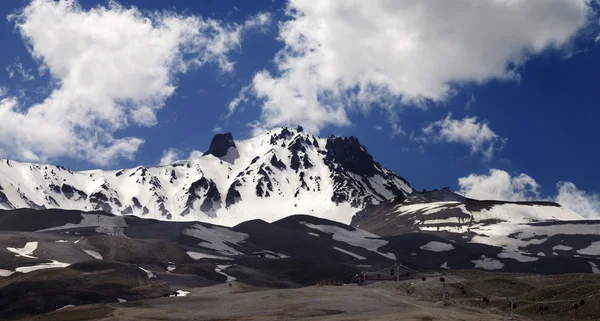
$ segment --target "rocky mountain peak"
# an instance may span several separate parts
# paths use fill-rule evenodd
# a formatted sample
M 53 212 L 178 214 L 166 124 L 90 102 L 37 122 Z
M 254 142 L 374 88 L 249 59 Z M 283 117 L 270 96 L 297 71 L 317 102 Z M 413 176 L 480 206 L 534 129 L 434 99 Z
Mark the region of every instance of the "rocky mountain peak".
M 223 134 L 216 134 L 213 138 L 207 151 L 204 155 L 212 155 L 216 157 L 224 157 L 228 152 L 231 148 L 235 148 L 235 142 L 231 133 L 225 133 Z
M 342 170 L 349 171 L 358 174 L 366 175 L 371 177 L 375 174 L 378 167 L 380 167 L 379 163 L 375 162 L 372 156 L 368 153 L 366 148 L 360 144 L 359 140 L 354 136 L 344 137 L 331 136 L 327 139 L 326 148 L 327 152 L 325 160 L 329 162 L 336 163 L 342 166 Z

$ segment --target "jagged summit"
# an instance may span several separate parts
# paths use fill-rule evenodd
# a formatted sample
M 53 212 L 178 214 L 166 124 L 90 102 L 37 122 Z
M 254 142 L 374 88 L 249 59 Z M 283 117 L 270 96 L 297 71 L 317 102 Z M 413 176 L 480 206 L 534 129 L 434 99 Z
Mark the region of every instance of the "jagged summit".
M 222 134 L 216 134 L 213 138 L 210 144 L 209 149 L 203 155 L 213 155 L 216 157 L 224 157 L 228 153 L 230 149 L 235 148 L 235 143 L 233 137 L 231 133 L 226 133 Z
M 355 212 L 370 204 L 378 204 L 394 197 L 411 193 L 412 189 L 405 179 L 376 162 L 355 137 L 336 137 L 320 138 L 304 131 L 302 127 L 291 128 L 280 127 L 249 139 L 236 141 L 230 133 L 215 135 L 206 153 L 200 158 L 175 162 L 170 165 L 105 171 L 101 170 L 75 172 L 59 166 L 21 163 L 6 160 L 0 161 L 0 209 L 27 208 L 56 208 L 86 210 L 100 210 L 121 215 L 131 215 L 167 220 L 191 220 L 210 221 L 217 224 L 232 225 L 251 219 L 262 219 L 269 222 L 294 214 L 303 213 L 348 223 Z

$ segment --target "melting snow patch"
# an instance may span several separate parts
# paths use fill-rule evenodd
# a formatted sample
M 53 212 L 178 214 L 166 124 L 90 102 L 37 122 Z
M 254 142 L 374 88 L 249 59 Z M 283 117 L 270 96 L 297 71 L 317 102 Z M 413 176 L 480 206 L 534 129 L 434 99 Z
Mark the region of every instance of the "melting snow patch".
M 592 268 L 592 272 L 595 274 L 600 274 L 600 268 L 598 268 L 598 266 L 594 263 L 596 262 L 589 261 L 589 265 L 590 264 Z
M 596 256 L 600 255 L 600 241 L 598 241 L 590 244 L 588 247 L 577 251 L 577 253 L 587 255 L 592 255 Z
M 202 253 L 190 251 L 186 252 L 191 259 L 197 260 L 205 258 L 214 259 L 228 260 L 232 260 L 232 258 L 221 256 L 214 255 L 203 253 Z
M 36 265 L 30 266 L 19 267 L 15 270 L 16 272 L 27 273 L 38 270 L 53 268 L 58 268 L 67 267 L 71 264 L 65 263 L 64 263 L 52 260 L 52 262 L 50 263 L 44 263 Z
M 184 297 L 186 296 L 191 292 L 182 290 L 178 290 L 177 289 L 176 294 L 172 295 L 169 296 L 171 297 Z
M 27 242 L 25 246 L 22 248 L 14 248 L 10 247 L 6 249 L 9 251 L 17 254 L 17 256 L 21 256 L 34 259 L 37 257 L 32 256 L 33 252 L 37 249 L 38 245 L 38 242 Z
M 545 256 L 545 253 L 541 252 L 540 252 L 537 253 L 538 256 L 543 256 L 541 257 Z
M 504 249 L 503 252 L 498 255 L 499 258 L 510 258 L 516 260 L 520 262 L 529 262 L 536 261 L 540 258 L 525 255 L 520 251 L 509 251 L 508 249 Z
M 176 266 L 174 265 L 168 265 L 167 267 L 167 271 L 170 272 L 174 271 L 176 268 Z
M 87 250 L 83 249 L 83 251 L 92 257 L 98 260 L 103 260 L 103 258 L 101 254 L 95 251 L 91 250 Z
M 218 227 L 215 226 L 211 228 L 206 227 L 200 224 L 194 224 L 191 228 L 184 230 L 182 234 L 203 240 L 203 241 L 198 244 L 203 247 L 209 248 L 217 251 L 223 254 L 230 255 L 238 255 L 243 254 L 227 244 L 238 244 L 244 242 L 249 236 L 248 234 L 232 231 L 226 228 Z
M 54 311 L 59 311 L 64 309 L 71 308 L 75 307 L 75 305 L 67 305 L 65 306 L 57 309 Z
M 431 251 L 436 252 L 440 252 L 449 251 L 454 249 L 454 245 L 450 244 L 436 241 L 432 241 L 420 247 L 423 250 Z
M 15 272 L 11 271 L 2 269 L 0 269 L 0 277 L 7 277 L 13 274 Z
M 128 301 L 126 299 L 118 298 L 117 299 L 119 303 L 124 303 Z
M 377 253 L 389 259 L 396 260 L 396 256 L 392 253 L 383 253 L 376 251 L 380 248 L 386 245 L 388 241 L 380 239 L 380 237 L 374 234 L 358 229 L 351 231 L 345 229 L 337 226 L 327 225 L 316 225 L 305 222 L 300 223 L 310 228 L 318 230 L 332 235 L 334 240 L 346 243 L 353 246 L 362 247 L 366 249 Z
M 80 243 L 78 242 L 82 239 L 79 239 L 73 242 L 75 244 Z
M 569 246 L 561 245 L 557 245 L 552 248 L 553 250 L 568 251 L 572 250 L 573 248 Z
M 63 240 L 56 240 L 55 243 L 66 243 L 69 241 Z
M 309 232 L 307 233 L 310 235 L 314 235 L 312 236 L 320 237 L 317 233 Z
M 148 270 L 141 267 L 138 268 L 143 271 L 147 274 L 148 279 L 155 279 L 156 277 L 156 275 L 152 272 Z
M 334 246 L 333 248 L 336 250 L 353 257 L 359 259 L 359 260 L 363 260 L 366 259 L 366 258 L 351 252 Z
M 236 280 L 236 278 L 226 274 L 227 273 L 222 272 L 222 270 L 224 270 L 231 266 L 232 265 L 217 265 L 217 268 L 215 268 L 215 271 L 218 273 L 223 275 L 227 277 L 226 282 L 231 282 Z
M 482 256 L 480 260 L 475 260 L 471 261 L 475 264 L 475 268 L 481 268 L 487 270 L 495 270 L 500 269 L 504 267 L 503 263 L 497 260 L 483 256 Z
M 448 262 L 444 262 L 440 267 L 440 268 L 449 269 L 450 269 L 448 265 Z

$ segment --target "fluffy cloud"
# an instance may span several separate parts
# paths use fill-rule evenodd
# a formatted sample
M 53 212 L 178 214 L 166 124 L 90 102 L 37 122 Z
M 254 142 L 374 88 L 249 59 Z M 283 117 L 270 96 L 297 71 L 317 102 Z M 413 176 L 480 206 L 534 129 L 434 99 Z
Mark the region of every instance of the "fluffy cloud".
M 555 198 L 555 201 L 564 206 L 567 207 L 585 217 L 600 219 L 600 195 L 580 190 L 571 182 L 559 182 L 557 185 L 558 193 Z
M 175 75 L 209 63 L 217 64 L 222 72 L 232 71 L 233 64 L 226 55 L 232 50 L 239 48 L 243 31 L 269 21 L 269 15 L 253 16 L 246 25 L 225 25 L 219 21 L 195 16 L 185 16 L 169 12 L 143 12 L 135 8 L 126 8 L 114 2 L 85 11 L 74 1 L 33 0 L 19 13 L 9 17 L 28 46 L 29 50 L 41 69 L 49 72 L 56 85 L 44 102 L 31 106 L 22 106 L 14 96 L 0 100 L 0 149 L 10 157 L 32 161 L 40 161 L 65 156 L 83 159 L 102 165 L 122 157 L 131 159 L 144 140 L 134 137 L 115 137 L 120 131 L 132 125 L 151 126 L 157 124 L 156 113 L 175 90 Z
M 547 198 L 540 198 L 539 186 L 533 178 L 525 174 L 521 174 L 517 176 L 512 176 L 505 171 L 496 169 L 491 169 L 488 174 L 477 175 L 473 174 L 458 179 L 460 189 L 458 193 L 470 198 L 515 201 L 547 200 L 556 202 L 587 218 L 600 219 L 600 195 L 580 190 L 572 182 L 560 182 L 556 184 L 557 191 L 557 195 Z
M 203 155 L 203 152 L 202 152 L 195 150 L 191 152 L 190 153 L 188 159 L 192 159 L 199 158 Z
M 0 98 L 1 98 L 6 95 L 7 95 L 8 91 L 9 90 L 5 87 L 0 87 Z
M 452 115 L 450 112 L 446 117 L 438 121 L 429 124 L 421 130 L 425 136 L 413 136 L 412 139 L 420 142 L 438 142 L 457 143 L 464 144 L 469 146 L 472 154 L 480 152 L 488 159 L 492 158 L 495 150 L 500 149 L 504 146 L 505 140 L 500 137 L 491 130 L 486 122 L 478 122 L 477 117 L 466 117 L 461 120 L 452 119 Z
M 491 169 L 487 175 L 483 175 L 471 174 L 466 177 L 459 178 L 458 182 L 460 189 L 459 193 L 468 197 L 478 199 L 487 199 L 513 201 L 517 201 L 530 200 L 539 198 L 539 186 L 533 178 L 525 174 L 521 174 L 517 176 L 513 177 L 505 171 L 496 169 Z
M 182 155 L 182 151 L 175 148 L 170 148 L 168 149 L 163 151 L 162 157 L 161 158 L 159 162 L 159 165 L 170 165 L 179 160 L 184 159 L 180 156 Z M 191 151 L 187 159 L 189 160 L 196 159 L 202 157 L 203 153 L 197 150 L 192 150 L 194 151 Z
M 180 151 L 174 148 L 170 148 L 170 149 L 163 151 L 163 154 L 160 160 L 159 165 L 168 165 L 172 164 L 179 159 L 180 155 Z
M 275 57 L 277 72 L 261 71 L 254 76 L 248 93 L 262 101 L 261 127 L 301 124 L 308 130 L 315 132 L 328 125 L 344 126 L 351 124 L 347 114 L 349 108 L 367 111 L 373 106 L 380 106 L 395 114 L 398 103 L 424 105 L 428 101 L 438 102 L 445 100 L 464 82 L 482 83 L 492 79 L 518 79 L 519 68 L 529 57 L 549 48 L 561 48 L 569 43 L 578 30 L 588 22 L 592 11 L 589 0 L 471 0 L 449 1 L 442 0 L 424 1 L 416 0 L 394 1 L 381 0 L 365 1 L 334 1 L 290 0 L 287 9 L 288 20 L 280 25 L 280 37 L 285 47 Z M 232 111 L 247 98 L 244 91 L 228 108 Z

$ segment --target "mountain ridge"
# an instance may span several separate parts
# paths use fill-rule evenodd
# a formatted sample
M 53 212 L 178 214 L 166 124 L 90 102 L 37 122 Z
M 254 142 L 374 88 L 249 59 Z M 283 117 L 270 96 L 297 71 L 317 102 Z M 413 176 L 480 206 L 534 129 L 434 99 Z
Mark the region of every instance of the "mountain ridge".
M 390 198 L 412 192 L 412 188 L 404 178 L 376 162 L 357 138 L 332 136 L 321 138 L 303 131 L 302 127 L 292 128 L 283 127 L 272 130 L 247 140 L 235 141 L 231 133 L 215 135 L 207 151 L 201 157 L 162 166 L 142 166 L 126 169 L 73 171 L 65 167 L 0 160 L 0 209 L 31 208 L 37 209 L 58 208 L 88 211 L 97 210 L 120 215 L 133 215 L 165 220 L 204 221 L 231 226 L 255 218 L 271 221 L 293 214 L 305 213 L 348 223 L 355 212 L 370 204 L 377 204 Z

